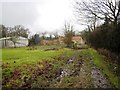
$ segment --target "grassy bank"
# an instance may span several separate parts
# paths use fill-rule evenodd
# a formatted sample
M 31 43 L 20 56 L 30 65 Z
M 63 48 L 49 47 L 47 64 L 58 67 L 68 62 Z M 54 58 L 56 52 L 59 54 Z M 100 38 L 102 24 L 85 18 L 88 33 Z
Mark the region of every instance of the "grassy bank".
M 118 83 L 118 76 L 115 75 L 115 73 L 114 75 L 112 71 L 109 71 L 111 70 L 107 67 L 110 67 L 110 64 L 106 62 L 105 61 L 103 56 L 98 54 L 96 50 L 92 49 L 89 49 L 89 53 L 90 53 L 94 61 L 94 63 L 102 72 L 105 76 L 107 76 L 108 79 L 111 83 L 113 85 L 117 88 L 120 89 L 120 87 Z

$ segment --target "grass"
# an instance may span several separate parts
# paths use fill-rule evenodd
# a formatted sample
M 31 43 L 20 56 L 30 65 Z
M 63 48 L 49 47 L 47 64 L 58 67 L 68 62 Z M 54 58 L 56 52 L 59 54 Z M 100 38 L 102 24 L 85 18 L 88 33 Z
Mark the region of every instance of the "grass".
M 2 62 L 3 80 L 6 77 L 10 78 L 11 74 L 12 73 L 16 70 L 20 72 L 21 74 L 20 79 L 18 79 L 13 82 L 13 81 L 13 77 L 10 82 L 7 83 L 8 86 L 12 86 L 13 83 L 19 83 L 19 84 L 23 83 L 24 78 L 26 77 L 29 79 L 33 74 L 35 70 L 37 70 L 38 67 L 42 68 L 45 65 L 37 64 L 41 62 L 47 61 L 50 63 L 52 63 L 53 67 L 51 71 L 49 71 L 49 74 L 53 75 L 54 71 L 58 70 L 61 66 L 64 66 L 71 69 L 74 68 L 74 64 L 69 64 L 68 67 L 66 64 L 64 60 L 58 60 L 58 57 L 63 57 L 67 59 L 69 57 L 74 56 L 72 55 L 77 55 L 81 57 L 85 61 L 84 64 L 85 64 L 83 68 L 85 68 L 87 71 L 87 76 L 77 77 L 75 76 L 74 78 L 73 76 L 71 77 L 69 76 L 64 78 L 61 84 L 58 85 L 61 87 L 79 87 L 80 83 L 78 84 L 76 84 L 80 81 L 79 79 L 83 80 L 82 84 L 84 82 L 88 84 L 88 83 L 90 84 L 87 86 L 91 87 L 92 85 L 92 83 L 90 75 L 88 75 L 91 71 L 90 59 L 93 59 L 94 64 L 103 72 L 103 74 L 107 76 L 109 80 L 116 88 L 120 88 L 118 84 L 118 77 L 113 74 L 109 69 L 110 66 L 109 63 L 105 62 L 103 57 L 96 52 L 98 51 L 94 51 L 96 50 L 89 48 L 91 49 L 73 50 L 74 49 L 63 48 L 59 46 L 57 47 L 56 45 L 55 48 L 59 48 L 59 50 L 57 50 L 43 51 L 47 48 L 53 48 L 54 46 L 39 46 L 41 47 L 36 47 L 36 49 L 31 50 L 30 51 L 28 47 L 18 48 L 6 48 L 2 49 Z M 45 82 L 41 76 L 40 79 L 40 80 L 44 81 L 45 84 Z M 79 59 L 78 61 L 74 63 L 78 63 Z M 85 75 L 84 72 L 83 75 Z M 52 83 L 54 84 L 53 86 L 56 84 Z M 77 86 L 74 86 L 75 85 Z
M 103 73 L 105 75 L 109 78 L 108 79 L 111 83 L 113 85 L 117 88 L 120 89 L 120 86 L 118 84 L 118 76 L 114 75 L 113 72 L 110 71 L 108 67 L 110 67 L 109 63 L 106 63 L 103 57 L 97 53 L 98 52 L 93 49 L 89 49 L 89 52 L 93 58 L 94 62 L 94 63 Z
M 6 78 L 10 78 L 13 73 L 14 73 L 16 69 L 17 70 L 21 73 L 21 79 L 26 75 L 28 77 L 30 77 L 31 73 L 35 73 L 34 72 L 37 68 L 37 67 L 41 67 L 42 66 L 37 63 L 45 61 L 52 62 L 54 61 L 55 65 L 54 63 L 54 69 L 53 71 L 60 67 L 60 66 L 64 64 L 63 61 L 59 61 L 55 62 L 54 58 L 57 57 L 65 55 L 67 57 L 71 56 L 74 53 L 70 51 L 72 50 L 70 49 L 58 47 L 60 49 L 58 50 L 57 50 L 43 51 L 48 48 L 52 48 L 55 46 L 42 46 L 40 47 L 34 47 L 38 49 L 29 50 L 29 48 L 28 47 L 16 48 L 6 48 L 2 49 L 2 67 L 3 81 Z M 12 83 L 8 83 L 8 86 L 12 85 Z M 34 71 L 30 71 L 30 69 L 34 70 Z M 18 80 L 15 81 L 18 82 Z M 55 48 L 57 48 L 56 46 Z
M 80 87 L 78 85 L 80 84 L 75 82 L 80 82 L 80 81 L 79 77 L 73 76 L 68 76 L 64 78 L 60 84 L 59 87 L 63 88 L 67 87 L 68 88 L 73 88 Z
M 24 59 L 22 60 L 27 59 L 31 60 L 34 59 L 34 60 L 37 59 L 41 59 L 48 58 L 53 56 L 53 57 L 58 55 L 59 54 L 59 50 L 56 54 L 56 51 L 50 51 L 46 52 L 41 50 L 27 50 L 27 48 L 12 48 L 10 49 L 3 49 L 2 52 L 2 58 L 4 61 L 9 60 L 13 59 L 11 60 L 18 59 Z
M 9 63 L 10 64 L 13 66 L 20 66 L 24 64 L 34 64 L 40 61 L 47 60 L 49 60 L 53 58 L 54 57 L 59 56 L 62 52 L 62 50 L 54 51 L 45 51 L 37 49 L 38 50 L 27 50 L 27 48 L 8 48 L 10 49 L 6 48 L 8 49 L 3 49 L 2 52 L 2 56 L 3 64 Z
M 60 55 L 60 52 L 62 51 L 47 51 L 47 52 L 39 50 L 27 50 L 27 48 L 8 48 L 10 49 L 6 48 L 8 49 L 3 49 L 2 52 L 2 61 L 5 66 L 7 65 L 9 68 L 10 69 L 5 69 L 5 70 L 3 68 L 3 72 L 7 72 L 5 71 L 7 70 L 9 71 L 7 73 L 12 71 L 16 68 L 21 66 L 25 64 L 29 65 L 30 64 L 36 64 L 38 62 L 45 60 L 51 60 L 53 56 L 54 57 Z
M 69 64 L 69 65 L 65 63 L 66 61 L 67 59 L 68 61 L 68 57 L 70 57 L 74 55 L 75 54 L 77 54 L 77 52 L 71 49 L 64 48 L 63 51 L 62 56 L 60 56 L 64 58 L 64 60 L 61 59 L 57 61 L 56 59 L 54 63 L 53 62 L 53 67 L 51 71 L 48 71 L 49 75 L 54 76 L 53 74 L 54 72 L 60 70 L 58 69 L 62 67 L 63 68 L 69 68 L 70 70 L 70 68 L 74 69 L 73 66 L 74 68 L 74 64 Z M 79 77 L 73 76 L 74 77 L 68 76 L 70 77 L 66 77 L 62 80 L 61 84 L 60 82 L 53 79 L 52 78 L 53 82 L 52 80 L 50 87 L 54 87 L 59 88 L 59 87 L 61 88 L 70 87 L 74 87 L 72 86 L 76 87 L 80 87 L 78 86 L 73 86 L 76 85 L 76 82 L 79 82 Z M 39 86 L 36 84 L 40 83 L 38 84 L 41 85 L 41 83 L 43 83 L 44 86 L 45 80 L 43 82 L 41 79 L 41 77 L 38 77 L 38 80 L 39 78 L 42 82 L 40 82 L 39 81 L 33 85 L 36 86 L 36 85 Z
M 6 67 L 4 68 L 3 69 L 3 80 L 4 78 L 4 77 L 8 77 L 12 74 L 10 73 L 13 72 L 16 68 L 20 68 L 25 65 L 33 65 L 38 63 L 39 62 L 43 62 L 41 61 L 48 60 L 48 61 L 52 60 L 53 57 L 57 57 L 57 56 L 61 55 L 62 51 L 63 50 L 53 51 L 44 51 L 39 49 L 35 50 L 28 50 L 28 48 L 24 48 L 26 47 L 22 48 L 6 48 L 2 49 L 2 59 L 3 67 Z M 23 68 L 21 68 L 25 70 L 27 69 Z

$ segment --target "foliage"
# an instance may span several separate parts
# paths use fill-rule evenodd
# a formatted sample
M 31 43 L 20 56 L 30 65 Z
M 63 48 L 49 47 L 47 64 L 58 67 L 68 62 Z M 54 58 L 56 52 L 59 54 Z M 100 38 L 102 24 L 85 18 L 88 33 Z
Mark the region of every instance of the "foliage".
M 7 27 L 4 25 L 0 25 L 0 32 L 2 37 L 0 38 L 7 37 L 17 36 L 21 36 L 27 38 L 28 38 L 29 30 L 30 29 L 23 27 L 25 26 L 19 25 L 17 25 L 13 27 Z
M 0 38 L 5 37 L 6 37 L 6 36 L 7 32 L 6 34 L 7 31 L 5 26 L 4 25 L 0 25 Z
M 119 16 L 120 10 L 120 1 L 118 0 L 98 0 L 92 1 L 92 0 L 88 2 L 89 1 L 83 1 L 85 0 L 80 1 L 76 1 L 75 8 L 76 11 L 78 15 L 78 21 L 80 21 L 80 24 L 82 20 L 82 24 L 86 25 L 93 28 L 94 29 L 95 29 L 97 22 L 97 21 L 104 20 L 105 20 L 106 16 L 107 17 L 109 21 L 114 23 L 115 24 L 116 24 Z M 86 22 L 83 22 L 84 21 Z
M 120 36 L 120 32 L 119 27 L 120 29 L 120 23 L 118 19 L 119 19 L 120 7 L 120 1 L 118 0 L 98 0 L 94 1 L 87 2 L 81 1 L 83 2 L 76 1 L 76 8 L 75 8 L 79 16 L 77 17 L 81 19 L 85 18 L 85 24 L 88 26 L 88 30 L 86 30 L 82 32 L 82 36 L 84 37 L 87 42 L 87 44 L 88 44 L 96 48 L 105 48 L 116 53 L 119 53 L 120 51 L 120 41 L 119 43 Z M 97 26 L 97 22 L 102 21 L 104 20 L 104 24 L 103 22 L 102 24 Z M 91 27 L 89 23 L 90 23 L 92 24 L 92 28 L 89 27 Z M 84 22 L 81 21 L 81 23 L 84 23 Z
M 120 36 L 119 37 L 120 32 L 119 27 L 120 29 L 120 22 L 116 21 L 119 23 L 110 22 L 108 17 L 105 17 L 105 19 L 104 24 L 101 25 L 96 27 L 93 31 L 88 30 L 88 31 L 86 30 L 81 33 L 83 37 L 84 37 L 88 44 L 96 48 L 105 48 L 116 53 L 119 53 L 120 51 L 120 44 L 119 40 Z
M 32 46 L 40 44 L 40 38 L 38 34 L 36 34 L 32 36 L 29 38 L 29 45 L 27 46 Z
M 87 32 L 82 35 L 87 35 L 85 37 L 88 43 L 92 46 L 96 48 L 105 48 L 116 53 L 119 53 L 120 51 L 120 44 L 119 40 L 120 36 L 120 32 L 119 27 L 120 29 L 120 24 L 114 25 L 111 23 L 109 24 L 104 24 L 98 27 L 92 32 Z
M 14 32 L 12 33 L 15 33 L 15 36 L 21 36 L 27 38 L 28 38 L 29 30 L 30 29 L 23 27 L 25 26 L 19 25 L 15 25 L 17 26 L 14 26 L 13 30 L 14 28 Z

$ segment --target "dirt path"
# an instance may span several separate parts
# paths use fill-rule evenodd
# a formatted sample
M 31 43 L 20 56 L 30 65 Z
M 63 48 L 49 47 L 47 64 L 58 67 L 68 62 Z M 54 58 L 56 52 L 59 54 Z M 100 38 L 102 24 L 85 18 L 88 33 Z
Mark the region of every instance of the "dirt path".
M 91 77 L 93 81 L 92 81 L 95 88 L 112 88 L 112 87 L 107 79 L 97 67 L 93 64 L 93 60 L 90 61 L 92 65 L 91 76 Z
M 105 75 L 104 77 L 102 73 L 101 73 L 99 69 L 98 69 L 94 66 L 92 67 L 91 76 L 93 80 L 93 84 L 95 88 L 111 88 L 111 87 L 108 81 L 105 77 Z

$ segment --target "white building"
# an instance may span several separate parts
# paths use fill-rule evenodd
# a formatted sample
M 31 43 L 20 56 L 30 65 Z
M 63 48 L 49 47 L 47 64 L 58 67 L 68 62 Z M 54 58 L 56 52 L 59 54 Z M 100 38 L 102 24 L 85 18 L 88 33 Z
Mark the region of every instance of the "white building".
M 14 47 L 14 44 L 12 40 L 11 41 L 11 37 L 7 37 L 5 38 L 0 38 L 0 48 L 9 47 Z M 15 46 L 18 47 L 28 46 L 28 39 L 20 36 L 21 37 L 17 37 L 16 41 Z

